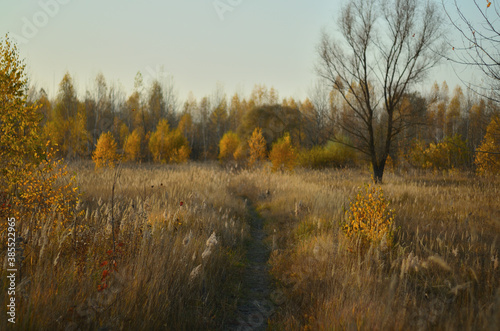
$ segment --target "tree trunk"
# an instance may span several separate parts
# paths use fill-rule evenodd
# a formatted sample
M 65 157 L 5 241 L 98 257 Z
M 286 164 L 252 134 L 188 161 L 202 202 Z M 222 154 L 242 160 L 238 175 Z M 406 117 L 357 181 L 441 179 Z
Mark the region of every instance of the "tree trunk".
M 379 163 L 381 164 L 372 163 L 373 171 L 373 176 L 375 183 L 381 184 L 382 182 L 383 175 L 385 166 L 385 160 L 384 160 Z

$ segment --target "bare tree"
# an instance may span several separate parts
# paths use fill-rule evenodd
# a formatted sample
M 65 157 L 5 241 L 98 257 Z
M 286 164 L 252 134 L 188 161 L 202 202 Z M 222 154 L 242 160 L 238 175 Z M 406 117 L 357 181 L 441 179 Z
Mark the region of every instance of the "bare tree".
M 449 48 L 453 49 L 451 55 L 444 57 L 455 64 L 467 66 L 481 70 L 486 78 L 486 84 L 482 84 L 473 82 L 465 82 L 460 76 L 459 78 L 474 91 L 482 96 L 500 103 L 500 26 L 498 25 L 500 18 L 500 6 L 497 2 L 483 1 L 479 4 L 477 0 L 473 0 L 475 9 L 472 11 L 465 12 L 457 2 L 453 0 L 453 6 L 442 1 L 444 10 L 454 28 L 458 30 L 461 38 L 456 44 L 450 43 Z
M 378 182 L 382 181 L 384 169 L 393 138 L 409 124 L 400 106 L 404 96 L 409 90 L 412 84 L 421 80 L 429 69 L 439 61 L 444 50 L 441 27 L 442 20 L 435 3 L 430 1 L 422 5 L 419 0 L 368 0 L 363 2 L 351 2 L 343 8 L 338 22 L 339 38 L 333 38 L 325 32 L 318 48 L 320 58 L 317 68 L 318 75 L 331 83 L 333 89 L 340 94 L 345 104 L 342 115 L 343 120 L 337 122 L 342 130 L 354 139 L 350 146 L 369 156 L 373 167 L 374 179 Z
M 330 88 L 329 84 L 325 84 L 324 80 L 318 79 L 308 93 L 308 98 L 312 104 L 313 108 L 313 112 L 309 116 L 310 126 L 311 132 L 308 132 L 314 145 L 319 145 L 325 143 L 329 136 L 329 98 Z

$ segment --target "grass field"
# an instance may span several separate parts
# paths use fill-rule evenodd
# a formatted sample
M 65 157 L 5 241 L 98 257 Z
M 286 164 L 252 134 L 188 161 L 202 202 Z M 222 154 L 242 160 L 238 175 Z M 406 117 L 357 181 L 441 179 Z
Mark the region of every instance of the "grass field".
M 167 329 L 171 330 L 216 329 L 324 330 L 339 329 L 403 330 L 437 329 L 442 330 L 471 329 L 497 330 L 500 324 L 500 275 L 498 249 L 500 229 L 500 179 L 480 178 L 466 174 L 386 174 L 382 188 L 395 214 L 394 244 L 362 247 L 346 237 L 339 224 L 346 218 L 345 211 L 359 188 L 369 181 L 369 173 L 361 170 L 297 170 L 293 173 L 272 173 L 266 169 L 231 171 L 212 164 L 122 166 L 118 179 L 111 168 L 96 173 L 92 163 L 70 164 L 83 193 L 79 216 L 73 220 L 72 230 L 53 232 L 45 230 L 19 253 L 24 257 L 16 329 L 114 330 Z M 257 262 L 252 260 L 252 250 L 262 249 L 262 243 L 268 252 L 255 251 L 254 257 L 270 256 L 259 270 L 265 270 L 268 291 L 253 308 L 243 309 L 255 295 L 258 279 L 246 275 Z M 256 219 L 262 220 L 262 231 L 256 228 Z

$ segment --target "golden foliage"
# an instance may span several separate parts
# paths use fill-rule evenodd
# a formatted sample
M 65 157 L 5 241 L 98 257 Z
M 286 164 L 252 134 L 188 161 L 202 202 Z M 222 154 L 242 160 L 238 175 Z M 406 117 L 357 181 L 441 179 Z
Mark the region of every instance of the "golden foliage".
M 360 240 L 361 245 L 366 247 L 371 244 L 380 244 L 384 239 L 389 247 L 392 243 L 393 237 L 394 211 L 388 208 L 389 203 L 385 198 L 381 186 L 377 187 L 372 184 L 365 184 L 364 188 L 360 188 L 356 196 L 350 203 L 350 208 L 345 212 L 347 220 L 342 224 L 342 228 L 347 237 L 356 240 Z
M 266 142 L 262 134 L 262 129 L 258 127 L 254 129 L 251 137 L 248 141 L 249 149 L 249 159 L 248 163 L 251 168 L 254 165 L 259 161 L 265 160 L 266 156 Z
M 124 150 L 125 160 L 128 161 L 137 161 L 141 156 L 141 147 L 142 133 L 141 129 L 137 128 L 136 128 L 131 134 L 126 137 L 124 144 Z
M 87 156 L 87 147 L 90 135 L 86 128 L 87 124 L 87 112 L 84 104 L 78 102 L 75 89 L 70 74 L 66 73 L 59 86 L 59 91 L 55 107 L 49 112 L 48 121 L 45 125 L 43 139 L 52 141 L 52 146 L 56 147 L 58 155 L 71 158 Z
M 29 105 L 27 101 L 27 83 L 24 72 L 25 66 L 18 56 L 16 47 L 7 37 L 0 45 L 0 206 L 0 232 L 2 239 L 7 226 L 7 219 L 14 216 L 17 220 L 16 229 L 20 236 L 28 234 L 27 241 L 40 233 L 41 227 L 45 227 L 47 234 L 51 226 L 63 226 L 73 219 L 75 207 L 78 201 L 78 191 L 73 179 L 68 179 L 68 174 L 62 160 L 55 161 L 55 150 L 49 147 L 50 143 L 42 144 L 40 125 L 41 117 L 37 105 Z M 53 216 L 48 224 L 49 214 Z M 83 120 L 83 116 L 76 119 Z
M 188 145 L 182 145 L 179 149 L 174 152 L 174 155 L 173 162 L 178 163 L 184 163 L 188 161 L 190 156 L 191 151 Z
M 26 162 L 39 162 L 42 157 L 43 146 L 41 145 L 40 138 L 39 122 L 41 121 L 41 115 L 37 105 L 28 105 L 26 100 L 27 82 L 24 71 L 26 66 L 19 58 L 17 52 L 17 47 L 6 37 L 0 45 L 0 170 L 4 176 L 7 170 L 22 166 Z
M 125 145 L 126 138 L 130 135 L 130 132 L 128 127 L 126 123 L 118 121 L 119 123 L 119 139 L 120 147 L 124 149 Z M 115 118 L 115 122 L 117 122 L 117 118 Z
M 236 152 L 240 144 L 240 139 L 236 134 L 231 131 L 227 131 L 221 139 L 219 143 L 219 158 L 220 162 L 227 162 L 233 159 L 236 159 L 235 155 L 237 156 Z
M 11 195 L 9 202 L 10 207 L 6 209 L 8 215 L 22 221 L 21 227 L 25 230 L 27 226 L 30 234 L 32 236 L 41 231 L 43 226 L 48 226 L 54 229 L 61 226 L 65 228 L 73 221 L 76 214 L 75 208 L 79 200 L 79 195 L 74 176 L 70 177 L 68 173 L 67 168 L 62 159 L 58 160 L 55 159 L 55 149 L 49 148 L 45 158 L 40 164 L 27 163 L 15 173 L 15 182 L 19 193 Z M 6 217 L 2 217 L 1 232 L 5 231 L 6 227 Z M 31 217 L 31 215 L 36 215 L 36 217 Z M 47 223 L 50 218 L 50 224 Z
M 117 144 L 115 141 L 111 132 L 107 132 L 100 135 L 97 144 L 96 149 L 93 154 L 92 158 L 95 164 L 96 169 L 107 166 L 114 167 L 115 163 L 119 158 L 119 156 L 117 153 Z
M 483 140 L 476 152 L 475 163 L 477 168 L 476 170 L 479 175 L 496 174 L 500 174 L 500 119 L 498 116 L 492 118 L 490 123 L 487 128 L 487 131 Z
M 272 163 L 272 170 L 275 171 L 280 170 L 284 170 L 293 171 L 296 164 L 297 156 L 295 149 L 292 145 L 290 136 L 287 132 L 283 138 L 279 139 L 275 144 L 274 142 L 272 149 L 270 153 L 269 158 Z
M 247 157 L 247 145 L 243 143 L 240 143 L 237 148 L 233 154 L 234 160 L 238 162 L 243 162 Z
M 167 120 L 161 119 L 155 132 L 150 135 L 149 142 L 149 149 L 153 157 L 156 162 L 168 163 L 172 162 L 176 163 L 185 162 L 189 159 L 190 151 L 186 137 L 182 134 L 181 130 L 177 129 L 171 131 Z

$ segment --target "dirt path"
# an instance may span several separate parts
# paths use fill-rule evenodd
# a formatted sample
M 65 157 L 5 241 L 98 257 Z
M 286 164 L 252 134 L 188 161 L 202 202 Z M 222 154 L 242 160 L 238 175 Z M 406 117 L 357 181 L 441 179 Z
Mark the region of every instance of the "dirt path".
M 238 307 L 237 316 L 237 320 L 228 328 L 231 330 L 266 330 L 268 317 L 274 313 L 274 307 L 270 300 L 270 296 L 272 288 L 271 279 L 267 262 L 269 258 L 269 250 L 264 241 L 266 235 L 264 231 L 264 220 L 259 215 L 252 204 L 247 199 L 247 207 L 249 212 L 250 220 L 249 219 L 251 238 L 247 248 L 247 264 L 243 278 L 243 296 Z

